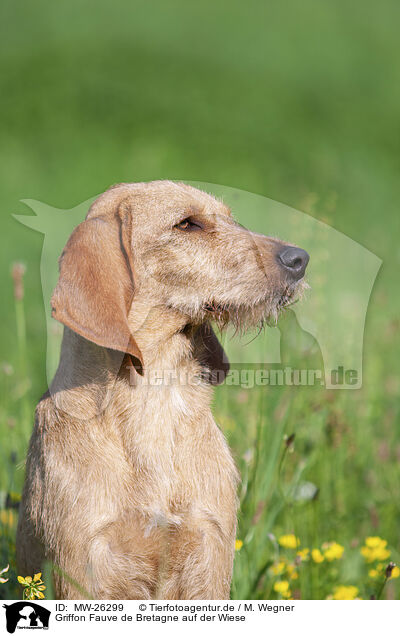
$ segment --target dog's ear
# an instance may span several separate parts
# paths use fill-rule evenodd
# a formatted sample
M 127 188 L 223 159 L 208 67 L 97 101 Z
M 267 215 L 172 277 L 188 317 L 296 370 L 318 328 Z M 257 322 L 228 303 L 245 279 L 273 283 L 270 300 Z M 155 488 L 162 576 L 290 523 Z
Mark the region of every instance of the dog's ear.
M 194 336 L 195 346 L 195 354 L 206 370 L 206 378 L 209 383 L 215 386 L 222 383 L 229 371 L 230 366 L 229 361 L 223 348 L 208 321 L 199 326 Z
M 130 243 L 130 216 L 121 205 L 113 212 L 92 216 L 90 212 L 86 220 L 76 228 L 67 242 L 60 259 L 60 276 L 51 301 L 53 317 L 88 340 L 101 346 L 133 355 L 143 365 L 142 355 L 130 331 L 127 318 L 131 305 L 134 292 L 134 276 Z

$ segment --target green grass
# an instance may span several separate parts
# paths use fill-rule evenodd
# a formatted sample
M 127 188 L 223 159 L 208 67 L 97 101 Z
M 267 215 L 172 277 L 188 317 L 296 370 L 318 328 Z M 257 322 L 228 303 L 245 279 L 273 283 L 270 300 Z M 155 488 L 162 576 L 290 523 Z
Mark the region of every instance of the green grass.
M 355 584 L 364 598 L 377 593 L 379 581 L 371 579 L 359 549 L 366 536 L 378 535 L 387 540 L 393 561 L 400 561 L 400 503 L 399 348 L 398 241 L 400 196 L 398 126 L 400 95 L 397 27 L 400 8 L 396 0 L 323 3 L 314 1 L 277 3 L 202 2 L 103 2 L 59 4 L 41 0 L 33 5 L 4 0 L 1 11 L 0 112 L 2 181 L 0 215 L 2 223 L 0 333 L 1 354 L 0 455 L 0 568 L 11 562 L 10 582 L 0 586 L 0 596 L 17 595 L 14 555 L 15 522 L 4 509 L 7 493 L 20 493 L 23 480 L 23 464 L 35 403 L 45 388 L 46 331 L 40 279 L 41 235 L 17 223 L 10 215 L 30 213 L 20 199 L 37 199 L 59 208 L 71 208 L 116 182 L 169 178 L 217 183 L 258 193 L 290 205 L 328 222 L 384 260 L 372 293 L 365 330 L 363 388 L 356 391 L 327 391 L 322 388 L 240 388 L 224 386 L 216 390 L 214 412 L 228 438 L 243 478 L 238 536 L 244 543 L 236 558 L 232 593 L 235 598 L 276 596 L 271 565 L 283 556 L 293 562 L 292 552 L 278 547 L 276 538 L 295 531 L 303 546 L 313 548 L 333 539 L 345 547 L 343 558 L 330 564 L 302 563 L 290 588 L 302 598 L 326 598 L 337 584 Z M 26 264 L 24 309 L 14 303 L 10 267 L 17 260 Z M 314 499 L 298 498 L 304 481 L 315 485 L 319 492 Z M 400 578 L 386 585 L 384 597 L 400 598 Z M 284 435 L 296 434 L 293 448 L 285 450 Z M 296 353 L 303 361 L 307 355 L 300 342 Z

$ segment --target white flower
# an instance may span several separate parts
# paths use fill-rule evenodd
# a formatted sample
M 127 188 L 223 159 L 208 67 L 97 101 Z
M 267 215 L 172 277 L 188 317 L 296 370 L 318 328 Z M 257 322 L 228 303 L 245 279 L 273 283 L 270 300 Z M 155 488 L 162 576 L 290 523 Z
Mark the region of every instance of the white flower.
M 5 574 L 9 569 L 9 565 L 7 565 L 7 567 L 1 570 L 0 573 L 0 583 L 5 583 L 10 579 L 3 578 L 1 575 Z

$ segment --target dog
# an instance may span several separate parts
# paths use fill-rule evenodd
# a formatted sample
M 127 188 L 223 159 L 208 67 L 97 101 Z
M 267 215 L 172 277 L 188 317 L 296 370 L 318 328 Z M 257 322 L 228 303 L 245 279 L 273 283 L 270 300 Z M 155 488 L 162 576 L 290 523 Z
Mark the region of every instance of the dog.
M 92 204 L 85 220 L 73 232 L 61 254 L 59 279 L 52 298 L 53 317 L 65 325 L 59 366 L 48 391 L 39 402 L 27 458 L 26 475 L 17 534 L 17 556 L 20 572 L 32 574 L 41 570 L 46 558 L 54 564 L 54 587 L 56 598 L 135 599 L 229 599 L 236 529 L 238 473 L 223 434 L 214 421 L 210 408 L 213 386 L 223 381 L 230 365 L 210 324 L 233 324 L 240 330 L 271 320 L 302 291 L 309 256 L 303 249 L 250 231 L 235 222 L 228 207 L 210 195 L 185 184 L 168 181 L 119 184 L 106 191 Z

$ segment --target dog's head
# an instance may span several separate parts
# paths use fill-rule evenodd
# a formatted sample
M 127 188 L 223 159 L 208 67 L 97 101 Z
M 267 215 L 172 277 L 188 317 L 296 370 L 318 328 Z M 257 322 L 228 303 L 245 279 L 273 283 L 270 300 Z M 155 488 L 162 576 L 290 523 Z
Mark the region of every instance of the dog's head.
M 85 221 L 74 230 L 60 258 L 60 277 L 52 299 L 53 316 L 85 338 L 101 346 L 131 354 L 143 365 L 143 356 L 134 336 L 139 328 L 137 307 L 141 307 L 140 320 L 158 308 L 164 324 L 200 327 L 210 337 L 209 320 L 214 319 L 222 325 L 232 322 L 239 328 L 253 326 L 276 319 L 280 309 L 288 305 L 302 290 L 308 255 L 305 251 L 276 239 L 253 233 L 236 223 L 225 205 L 211 196 L 192 187 L 167 181 L 149 183 L 123 184 L 113 187 L 99 197 L 91 207 Z

